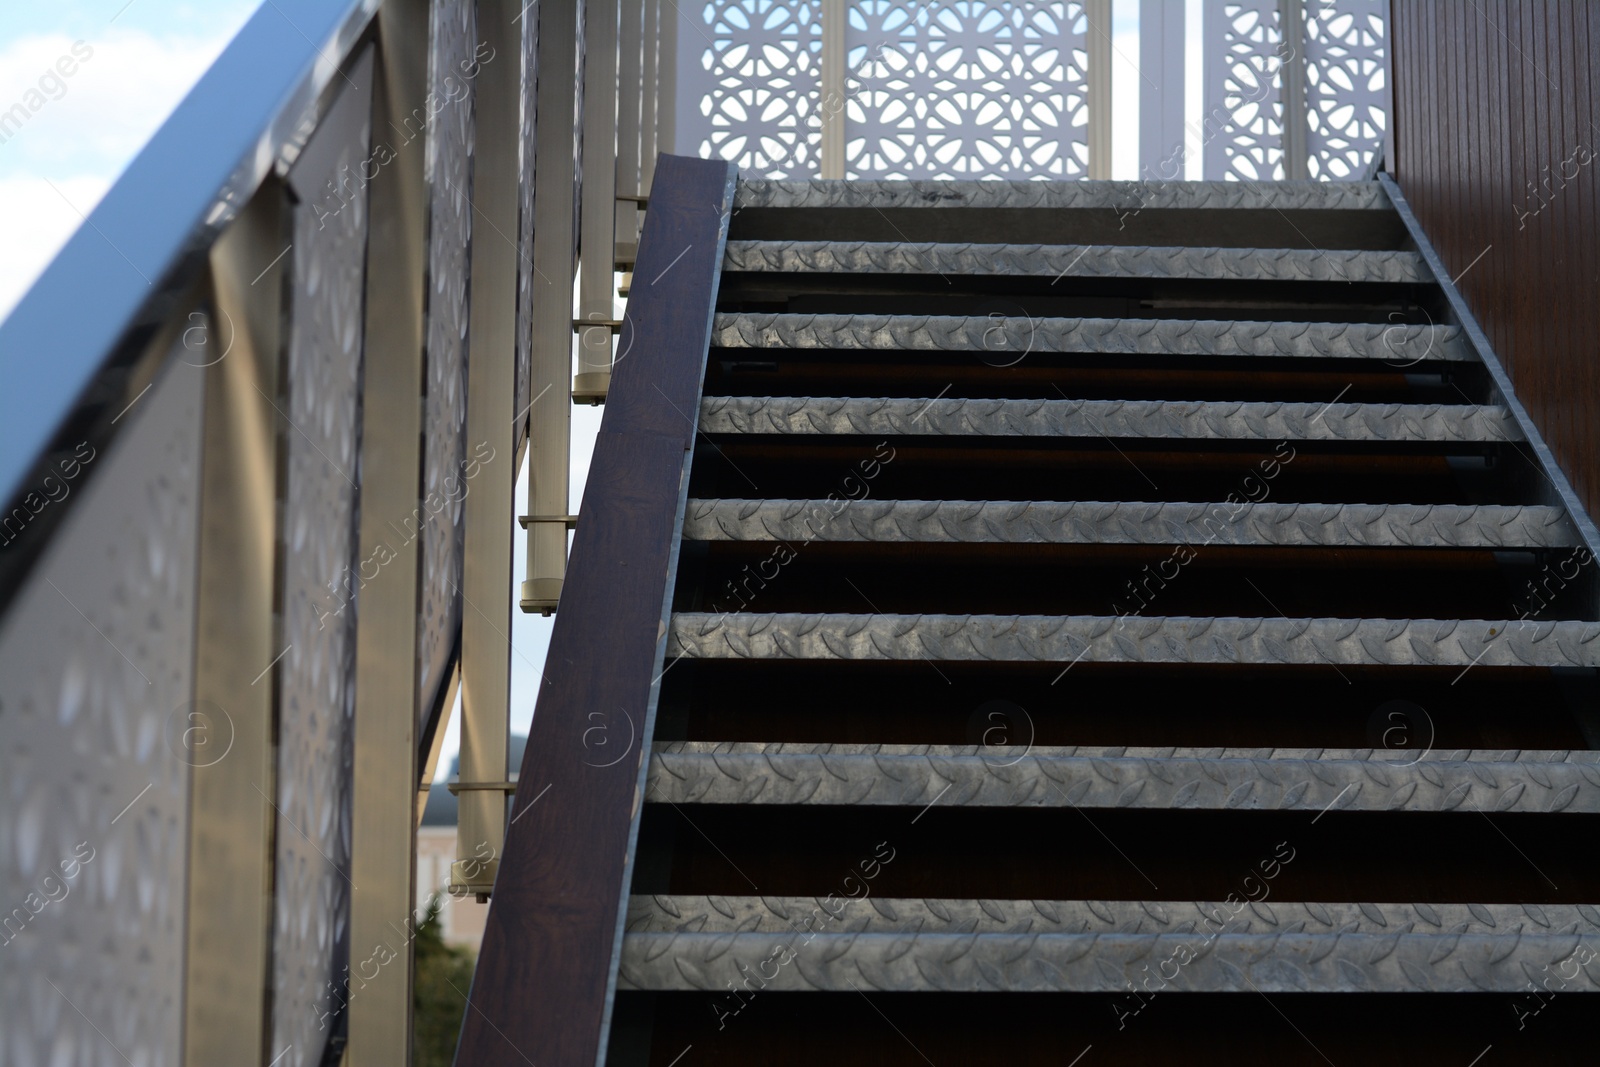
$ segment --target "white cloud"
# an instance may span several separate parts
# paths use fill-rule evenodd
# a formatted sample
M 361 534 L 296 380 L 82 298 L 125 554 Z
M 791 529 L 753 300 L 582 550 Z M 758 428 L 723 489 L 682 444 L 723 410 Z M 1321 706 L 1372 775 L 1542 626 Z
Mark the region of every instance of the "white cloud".
M 72 55 L 73 39 L 59 32 L 21 37 L 0 48 L 0 113 L 20 102 L 43 103 L 0 147 L 0 227 L 5 255 L 0 256 L 0 317 L 6 315 L 82 220 L 73 208 L 87 214 L 225 46 L 232 32 L 209 37 L 156 36 L 144 31 L 115 31 L 85 44 L 94 51 L 65 82 L 65 92 L 47 81 L 46 92 L 29 97 L 60 57 Z M 50 185 L 52 181 L 72 203 L 70 207 Z

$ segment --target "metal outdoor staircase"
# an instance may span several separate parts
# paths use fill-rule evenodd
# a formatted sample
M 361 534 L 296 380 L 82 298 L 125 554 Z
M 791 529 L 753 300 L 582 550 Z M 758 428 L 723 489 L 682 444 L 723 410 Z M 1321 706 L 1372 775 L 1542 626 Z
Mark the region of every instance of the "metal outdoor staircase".
M 733 204 L 683 509 L 661 672 L 605 1054 L 609 1063 L 1143 1063 L 1167 1054 L 1227 1063 L 1468 1063 L 1484 1052 L 1566 1063 L 1582 1010 L 1554 995 L 1593 987 L 1588 964 L 1600 945 L 1600 867 L 1588 842 L 1600 800 L 1595 668 L 1600 662 L 1590 525 L 1493 365 L 1457 320 L 1426 249 L 1381 184 L 1212 184 L 759 182 L 741 182 Z

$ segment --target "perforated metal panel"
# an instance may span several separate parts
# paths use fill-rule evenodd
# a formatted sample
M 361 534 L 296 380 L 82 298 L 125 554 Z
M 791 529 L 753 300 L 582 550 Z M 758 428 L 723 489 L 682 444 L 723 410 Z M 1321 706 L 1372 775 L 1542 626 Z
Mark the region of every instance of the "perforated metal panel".
M 1296 59 L 1304 63 L 1307 165 L 1309 177 L 1338 180 L 1366 179 L 1375 155 L 1380 152 L 1387 124 L 1387 5 L 1380 0 L 1333 0 L 1300 4 L 1304 40 L 1284 41 L 1281 0 L 1206 0 L 1203 24 L 1204 82 L 1203 155 L 1205 179 L 1278 180 L 1285 176 L 1282 146 L 1284 124 L 1283 65 Z
M 460 628 L 464 481 L 463 476 L 468 310 L 468 268 L 471 234 L 471 158 L 473 135 L 473 80 L 462 75 L 471 66 L 477 37 L 474 5 L 466 0 L 435 0 L 433 7 L 430 70 L 431 94 L 446 102 L 428 125 L 427 140 L 430 207 L 423 491 L 418 511 L 403 519 L 408 537 L 420 532 L 422 548 L 422 594 L 418 623 L 419 715 L 426 718 L 437 701 Z
M 1306 87 L 1308 118 L 1308 176 L 1336 180 L 1361 180 L 1368 176 L 1374 157 L 1381 153 L 1388 124 L 1388 4 L 1380 0 L 1341 0 L 1337 3 L 1306 5 Z
M 1206 179 L 1276 180 L 1284 177 L 1281 142 L 1283 126 L 1280 67 L 1288 51 L 1283 42 L 1277 0 L 1206 0 L 1203 19 L 1204 99 L 1202 160 Z
M 190 720 L 202 372 L 173 357 L 157 382 L 126 414 L 121 436 L 103 455 L 86 443 L 36 494 L 48 506 L 72 509 L 7 613 L 0 635 L 0 779 L 8 815 L 0 821 L 0 1062 L 15 1064 L 170 1064 L 179 1062 L 190 764 L 201 744 L 189 730 L 216 720 Z
M 677 138 L 684 153 L 733 160 L 747 176 L 778 178 L 819 176 L 818 154 L 821 140 L 820 105 L 821 0 L 711 0 L 702 7 L 687 5 L 680 7 Z
M 846 32 L 846 174 L 850 178 L 1035 177 L 1066 179 L 1087 176 L 1086 28 L 1084 5 L 1076 0 L 959 0 L 943 3 L 904 4 L 885 0 L 857 0 L 849 6 Z
M 513 445 L 519 449 L 526 436 L 526 420 L 530 399 L 532 325 L 533 237 L 534 229 L 536 101 L 534 96 L 537 72 L 538 19 L 531 14 L 521 20 L 519 102 L 519 215 L 515 409 L 518 418 Z
M 336 1037 L 350 992 L 342 978 L 348 954 L 351 760 L 353 734 L 355 625 L 362 583 L 383 580 L 358 558 L 356 535 L 359 500 L 360 390 L 362 364 L 367 216 L 365 189 L 356 181 L 369 144 L 371 53 L 351 72 L 355 87 L 344 89 L 289 178 L 301 200 L 294 213 L 287 342 L 287 479 L 283 513 L 283 634 L 287 648 L 277 666 L 279 766 L 276 793 L 272 1051 L 285 1067 L 320 1063 L 329 1041 Z M 337 189 L 342 206 L 332 215 L 317 211 L 306 192 Z

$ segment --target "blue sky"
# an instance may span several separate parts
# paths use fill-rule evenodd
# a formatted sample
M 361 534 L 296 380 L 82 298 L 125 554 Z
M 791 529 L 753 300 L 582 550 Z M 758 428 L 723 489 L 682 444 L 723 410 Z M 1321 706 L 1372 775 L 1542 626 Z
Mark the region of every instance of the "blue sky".
M 39 88 L 39 80 L 80 40 L 91 53 L 20 129 L 0 143 L 0 315 L 6 314 L 90 209 L 252 13 L 261 0 L 209 0 L 206 4 L 161 0 L 52 0 L 46 3 L 11 1 L 0 19 L 0 113 L 9 109 Z

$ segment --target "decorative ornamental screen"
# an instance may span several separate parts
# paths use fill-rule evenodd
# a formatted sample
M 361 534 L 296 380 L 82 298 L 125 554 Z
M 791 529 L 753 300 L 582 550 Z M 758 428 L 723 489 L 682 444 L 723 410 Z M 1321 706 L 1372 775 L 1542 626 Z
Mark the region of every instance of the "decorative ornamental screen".
M 857 0 L 849 5 L 846 32 L 846 176 L 852 178 L 1081 178 L 1087 175 L 1086 13 L 1080 0 L 960 0 L 944 3 L 905 4 L 886 0 Z
M 1306 177 L 1337 180 L 1367 179 L 1388 131 L 1388 65 L 1386 4 L 1379 0 L 1206 0 L 1203 29 L 1204 80 L 1203 167 L 1205 179 L 1281 180 L 1288 176 L 1283 155 L 1285 67 L 1295 61 L 1305 66 Z M 1301 41 L 1285 43 L 1283 3 L 1300 3 Z
M 678 128 L 681 151 L 733 160 L 748 174 L 781 179 L 819 176 L 822 25 L 820 0 L 709 0 L 702 9 L 681 9 L 686 24 L 678 27 Z
M 999 178 L 1076 179 L 1089 175 L 1089 0 L 848 0 L 836 9 L 818 0 L 709 0 L 702 6 L 680 8 L 676 151 L 734 160 L 746 178 L 792 179 L 820 177 L 823 118 L 842 109 L 846 178 Z M 1304 98 L 1289 121 L 1306 123 L 1306 177 L 1339 180 L 1366 179 L 1383 148 L 1388 110 L 1386 5 L 1380 0 L 1204 0 L 1200 32 L 1203 58 L 1201 117 L 1187 139 L 1200 144 L 1205 179 L 1280 180 L 1285 176 L 1285 74 L 1303 70 Z M 844 66 L 841 101 L 825 98 L 822 64 L 825 21 L 843 10 Z M 1181 64 L 1161 83 L 1182 87 Z M 1109 94 L 1109 73 L 1096 90 Z M 1285 26 L 1299 38 L 1286 44 Z M 1113 56 L 1133 53 L 1117 44 Z

